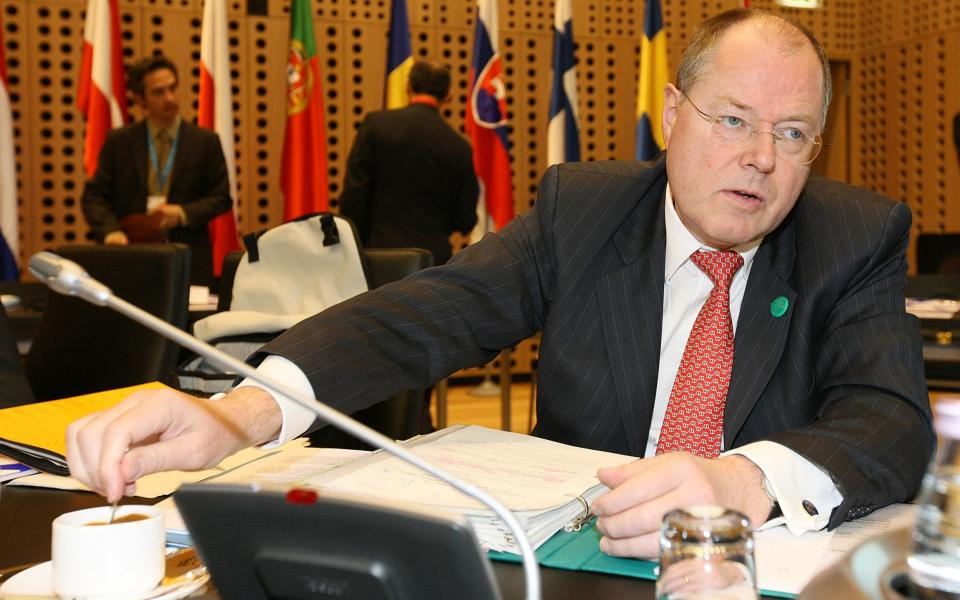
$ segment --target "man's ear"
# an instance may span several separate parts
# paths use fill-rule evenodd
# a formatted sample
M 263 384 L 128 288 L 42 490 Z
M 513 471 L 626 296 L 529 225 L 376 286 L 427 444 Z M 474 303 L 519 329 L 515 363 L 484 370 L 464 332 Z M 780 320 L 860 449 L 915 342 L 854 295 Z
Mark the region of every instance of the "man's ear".
M 683 96 L 682 92 L 678 88 L 669 82 L 664 89 L 664 105 L 661 123 L 665 147 L 668 147 L 673 125 L 676 119 Z
M 145 98 L 141 95 L 135 93 L 131 93 L 135 105 L 141 108 L 145 108 Z

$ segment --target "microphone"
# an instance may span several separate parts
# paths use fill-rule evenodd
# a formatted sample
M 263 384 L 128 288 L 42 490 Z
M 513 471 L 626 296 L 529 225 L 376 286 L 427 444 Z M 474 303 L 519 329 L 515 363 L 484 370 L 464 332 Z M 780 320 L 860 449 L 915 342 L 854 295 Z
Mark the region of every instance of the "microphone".
M 105 306 L 112 293 L 109 288 L 89 276 L 85 270 L 74 262 L 63 258 L 51 252 L 43 251 L 32 256 L 29 261 L 28 266 L 31 273 L 56 292 L 67 295 L 79 297 L 98 306 Z
M 216 367 L 255 380 L 276 393 L 290 398 L 329 424 L 373 446 L 381 449 L 447 483 L 462 493 L 483 503 L 496 513 L 512 532 L 520 549 L 525 577 L 526 600 L 541 600 L 540 577 L 534 552 L 525 532 L 516 518 L 502 503 L 471 483 L 463 481 L 424 460 L 389 438 L 344 414 L 277 381 L 264 377 L 251 366 L 200 340 L 142 309 L 114 295 L 109 288 L 91 277 L 84 269 L 74 262 L 44 250 L 32 256 L 27 264 L 30 272 L 56 292 L 81 298 L 99 306 L 106 306 L 141 324 L 172 341 L 199 354 Z

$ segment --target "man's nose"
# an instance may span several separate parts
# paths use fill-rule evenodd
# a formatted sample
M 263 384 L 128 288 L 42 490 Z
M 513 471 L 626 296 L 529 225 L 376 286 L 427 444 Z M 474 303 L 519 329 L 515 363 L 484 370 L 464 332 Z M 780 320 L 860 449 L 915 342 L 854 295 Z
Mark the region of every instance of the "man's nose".
M 765 131 L 757 131 L 746 140 L 741 160 L 741 166 L 751 166 L 762 172 L 768 172 L 772 170 L 776 163 L 777 154 L 776 145 L 776 139 L 773 132 Z

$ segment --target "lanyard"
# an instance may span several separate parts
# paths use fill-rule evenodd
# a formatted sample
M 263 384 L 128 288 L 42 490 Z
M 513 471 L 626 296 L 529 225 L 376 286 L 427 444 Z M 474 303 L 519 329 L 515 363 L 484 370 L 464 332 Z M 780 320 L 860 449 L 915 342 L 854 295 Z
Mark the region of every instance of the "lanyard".
M 177 132 L 174 137 L 169 151 L 166 158 L 162 171 L 158 164 L 158 159 L 152 136 L 148 133 L 148 145 L 149 155 L 157 180 L 157 186 L 160 191 L 164 190 L 166 182 L 172 170 L 173 160 L 178 146 L 180 130 L 178 126 Z

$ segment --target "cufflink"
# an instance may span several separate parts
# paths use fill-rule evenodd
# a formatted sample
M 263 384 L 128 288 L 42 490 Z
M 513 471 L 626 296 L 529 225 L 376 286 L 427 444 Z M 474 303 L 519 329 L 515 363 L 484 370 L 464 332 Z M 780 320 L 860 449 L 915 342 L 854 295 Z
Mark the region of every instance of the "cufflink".
M 802 506 L 809 516 L 816 516 L 819 514 L 817 509 L 813 503 L 808 500 L 804 499 L 802 502 Z

